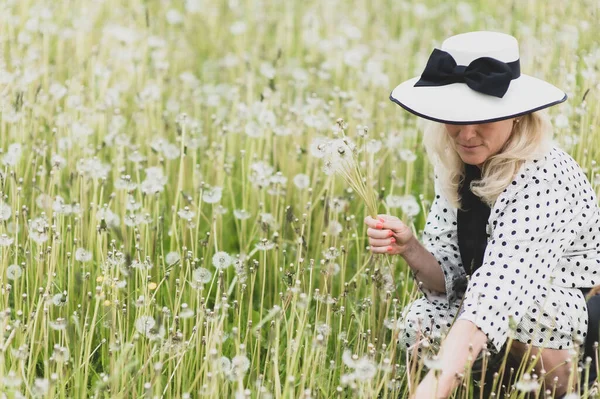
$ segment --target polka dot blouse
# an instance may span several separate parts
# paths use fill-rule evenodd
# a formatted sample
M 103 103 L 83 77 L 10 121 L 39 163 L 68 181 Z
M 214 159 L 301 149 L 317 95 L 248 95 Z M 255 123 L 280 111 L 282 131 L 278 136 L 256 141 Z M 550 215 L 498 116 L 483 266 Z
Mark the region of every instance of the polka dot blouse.
M 449 302 L 465 298 L 457 319 L 470 320 L 482 330 L 496 349 L 500 349 L 508 337 L 509 325 L 518 325 L 525 313 L 533 304 L 542 302 L 551 285 L 568 288 L 593 286 L 600 283 L 600 211 L 595 193 L 579 165 L 564 151 L 555 147 L 544 158 L 524 163 L 511 183 L 498 198 L 491 210 L 487 225 L 488 241 L 482 265 L 468 280 L 461 261 L 457 237 L 456 211 L 438 190 L 423 232 L 423 243 L 439 262 L 445 275 L 446 297 Z M 422 288 L 425 296 L 440 297 L 438 293 Z

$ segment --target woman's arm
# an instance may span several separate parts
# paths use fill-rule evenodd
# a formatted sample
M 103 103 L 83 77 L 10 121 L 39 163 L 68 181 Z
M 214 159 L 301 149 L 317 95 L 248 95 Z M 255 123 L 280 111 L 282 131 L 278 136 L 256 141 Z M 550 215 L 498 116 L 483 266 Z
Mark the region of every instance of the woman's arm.
M 437 259 L 413 236 L 411 241 L 407 245 L 406 249 L 401 255 L 412 270 L 413 270 L 415 279 L 422 284 L 425 288 L 442 293 L 446 293 L 446 287 L 445 278 L 441 267 Z
M 367 233 L 369 236 L 369 241 L 372 253 L 398 254 L 402 256 L 412 270 L 417 281 L 421 282 L 425 288 L 442 293 L 446 292 L 446 286 L 444 274 L 440 265 L 436 259 L 416 238 L 413 234 L 411 229 L 402 222 L 399 218 L 388 215 L 379 215 L 379 219 L 375 219 L 369 216 L 366 217 L 364 221 L 369 227 Z
M 457 320 L 450 329 L 448 334 L 444 340 L 438 354 L 438 359 L 441 371 L 438 371 L 438 379 L 437 384 L 434 370 L 431 370 L 418 386 L 416 392 L 410 397 L 413 399 L 448 398 L 457 384 L 456 374 L 464 372 L 465 368 L 471 366 L 487 342 L 487 337 L 476 325 L 469 321 L 465 320 Z M 472 347 L 471 351 L 469 351 L 470 344 Z

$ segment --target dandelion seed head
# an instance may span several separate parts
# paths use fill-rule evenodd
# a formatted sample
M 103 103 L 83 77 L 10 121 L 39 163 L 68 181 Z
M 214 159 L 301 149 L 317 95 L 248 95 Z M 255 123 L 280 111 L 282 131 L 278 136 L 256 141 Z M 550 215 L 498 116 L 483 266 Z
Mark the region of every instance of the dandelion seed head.
M 245 220 L 251 217 L 251 213 L 243 209 L 235 209 L 233 212 L 235 218 L 241 220 Z
M 7 247 L 5 246 L 10 246 L 14 242 L 14 238 L 10 237 L 6 234 L 2 234 L 1 236 L 0 234 L 0 246 Z
M 13 167 L 17 165 L 21 157 L 22 153 L 22 148 L 21 144 L 17 143 L 13 143 L 9 145 L 7 150 L 2 159 L 2 162 L 4 165 Z
M 256 248 L 261 251 L 267 251 L 273 249 L 275 246 L 276 245 L 272 242 L 268 240 L 264 239 L 265 240 L 262 240 L 255 245 Z
M 120 224 L 120 217 L 109 209 L 107 208 L 100 208 L 96 213 L 96 218 L 99 222 L 100 221 L 104 220 L 109 227 L 117 228 Z
M 522 392 L 531 392 L 536 391 L 540 388 L 540 384 L 536 379 L 532 379 L 531 375 L 529 373 L 525 373 L 520 381 L 518 381 L 515 385 L 516 389 Z
M 59 345 L 55 345 L 53 350 L 52 359 L 58 363 L 64 363 L 70 360 L 70 353 L 68 347 L 63 347 Z
M 21 386 L 22 382 L 22 379 L 18 376 L 14 370 L 10 370 L 7 374 L 2 377 L 3 385 L 8 388 L 11 389 L 17 389 Z
M 246 23 L 243 21 L 236 21 L 231 25 L 229 31 L 230 29 L 231 34 L 237 36 L 242 34 L 246 32 L 247 28 Z
M 185 220 L 189 220 L 194 218 L 195 217 L 195 213 L 186 206 L 185 208 L 178 211 L 178 216 L 183 219 Z
M 183 21 L 183 16 L 178 10 L 174 9 L 169 9 L 166 14 L 166 18 L 167 22 L 171 25 L 178 25 L 182 23 Z
M 181 319 L 187 319 L 193 317 L 195 313 L 193 309 L 189 308 L 189 307 L 186 303 L 182 303 L 181 305 L 181 309 L 178 315 Z
M 48 379 L 36 378 L 32 387 L 32 390 L 35 395 L 44 397 L 48 395 L 50 384 L 50 383 Z
M 222 251 L 215 253 L 212 258 L 212 263 L 214 267 L 220 270 L 228 268 L 233 262 L 234 260 L 229 254 L 223 251 Z
M 34 219 L 29 222 L 29 237 L 34 241 L 39 244 L 46 242 L 49 238 L 49 231 L 50 227 L 45 217 L 39 217 Z
M 61 307 L 66 305 L 67 301 L 67 299 L 65 295 L 62 294 L 64 293 L 58 293 L 52 296 L 52 303 L 54 306 Z
M 180 261 L 181 257 L 179 253 L 174 251 L 167 253 L 165 260 L 168 266 L 169 265 L 173 265 L 179 261 Z
M 0 221 L 6 221 L 10 218 L 12 214 L 12 210 L 11 207 L 2 201 L 0 201 Z
M 243 355 L 239 355 L 232 358 L 231 361 L 232 370 L 234 370 L 234 372 L 243 374 L 245 373 L 249 370 L 251 363 L 247 356 Z
M 140 334 L 147 335 L 148 332 L 155 327 L 156 323 L 156 320 L 151 316 L 140 316 L 135 322 L 135 328 Z
M 198 268 L 193 271 L 192 278 L 193 282 L 197 282 L 203 285 L 204 284 L 209 283 L 212 279 L 212 274 L 208 269 L 200 267 L 201 268 Z
M 66 328 L 67 324 L 67 320 L 63 318 L 57 318 L 57 319 L 53 321 L 49 321 L 49 323 L 48 323 L 51 329 L 59 331 L 67 329 Z
M 130 266 L 132 269 L 147 270 L 151 269 L 153 267 L 153 263 L 148 259 L 144 259 L 143 261 L 136 259 L 134 259 L 131 264 Z
M 377 368 L 373 361 L 372 361 L 366 357 L 361 357 L 354 365 L 354 370 L 355 368 L 354 374 L 356 379 L 360 381 L 368 381 L 374 378 L 377 373 Z
M 19 265 L 15 264 L 12 264 L 7 267 L 6 271 L 6 275 L 7 279 L 11 280 L 15 280 L 21 277 L 23 273 L 22 269 Z
M 330 235 L 334 236 L 338 236 L 342 233 L 343 229 L 343 227 L 341 223 L 337 221 L 334 220 L 329 222 L 328 231 Z
M 301 173 L 296 175 L 295 175 L 293 179 L 293 182 L 297 189 L 302 190 L 307 189 L 310 185 L 310 179 L 308 175 Z
M 400 149 L 398 153 L 401 160 L 406 161 L 404 162 L 410 163 L 414 162 L 417 158 L 414 152 L 408 149 Z
M 224 356 L 221 356 L 217 362 L 217 367 L 220 372 L 226 372 L 224 373 L 230 372 L 230 371 L 232 367 L 230 359 Z
M 84 176 L 89 178 L 96 179 L 106 179 L 110 170 L 110 166 L 105 164 L 96 158 L 84 158 L 77 161 L 76 170 Z
M 327 324 L 326 323 L 322 323 L 317 325 L 316 330 L 318 334 L 323 334 L 321 335 L 326 336 L 330 335 L 331 331 L 332 331 L 331 327 Z
M 21 360 L 25 360 L 28 358 L 29 354 L 29 348 L 26 344 L 22 344 L 19 348 L 11 348 L 11 355 L 15 358 Z
M 216 186 L 205 190 L 202 194 L 202 200 L 207 203 L 212 204 L 214 204 L 220 201 L 222 197 L 222 188 L 220 187 L 216 187 Z
M 77 248 L 77 249 L 75 253 L 75 258 L 77 261 L 84 262 L 89 262 L 92 258 L 92 253 L 83 248 Z

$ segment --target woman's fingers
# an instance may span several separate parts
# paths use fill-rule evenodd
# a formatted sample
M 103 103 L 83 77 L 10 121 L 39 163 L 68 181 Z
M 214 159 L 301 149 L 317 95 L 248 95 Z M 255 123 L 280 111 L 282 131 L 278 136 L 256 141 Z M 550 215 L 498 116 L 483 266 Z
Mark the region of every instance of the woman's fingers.
M 383 225 L 384 221 L 384 219 L 375 219 L 370 216 L 366 216 L 364 220 L 365 224 L 371 228 L 374 229 L 381 229 Z
M 399 232 L 404 231 L 407 227 L 401 220 L 397 219 L 398 220 L 386 220 L 382 223 L 381 228 L 384 229 L 389 229 L 394 231 L 395 232 Z
M 395 217 L 387 215 L 379 215 L 377 219 L 369 216 L 365 217 L 364 222 L 368 225 L 367 234 L 369 241 L 370 250 L 374 253 L 399 254 L 406 250 L 406 246 L 412 238 L 412 231 L 399 219 Z
M 365 217 L 364 221 L 370 228 L 378 230 L 385 229 L 396 231 L 401 231 L 407 227 L 401 220 L 395 217 L 387 215 L 379 215 L 379 219 L 375 219 L 370 216 Z
M 390 246 L 396 242 L 396 239 L 393 237 L 390 238 L 380 239 L 369 238 L 369 245 L 372 247 Z
M 370 238 L 379 239 L 389 238 L 393 236 L 394 234 L 391 230 L 385 229 L 386 230 L 381 230 L 370 228 L 367 229 L 367 234 Z
M 398 247 L 398 246 L 393 245 L 390 245 L 386 246 L 380 246 L 382 247 L 371 246 L 370 249 L 372 253 L 385 254 L 393 254 L 397 253 Z

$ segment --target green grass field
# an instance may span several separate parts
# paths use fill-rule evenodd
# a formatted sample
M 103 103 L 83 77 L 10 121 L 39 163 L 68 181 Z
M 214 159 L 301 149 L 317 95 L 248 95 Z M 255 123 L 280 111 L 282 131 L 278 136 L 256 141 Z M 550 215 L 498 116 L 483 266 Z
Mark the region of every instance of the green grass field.
M 548 80 L 569 93 L 568 102 L 550 109 L 557 142 L 577 159 L 600 194 L 600 3 L 596 0 L 546 0 L 453 2 L 389 0 L 325 1 L 301 0 L 90 0 L 52 1 L 6 0 L 0 4 L 0 374 L 0 397 L 95 398 L 346 398 L 407 397 L 425 364 L 410 364 L 395 339 L 402 332 L 401 311 L 418 294 L 407 266 L 397 257 L 388 260 L 369 255 L 363 218 L 368 214 L 363 201 L 322 160 L 318 144 L 343 134 L 356 144 L 366 189 L 376 192 L 378 212 L 397 215 L 420 233 L 433 195 L 432 171 L 421 145 L 421 122 L 387 99 L 392 89 L 402 81 L 420 73 L 432 48 L 450 35 L 472 30 L 499 30 L 519 38 L 522 72 Z M 454 393 L 456 398 L 472 398 L 469 379 Z M 523 384 L 515 387 L 510 398 L 524 398 Z

